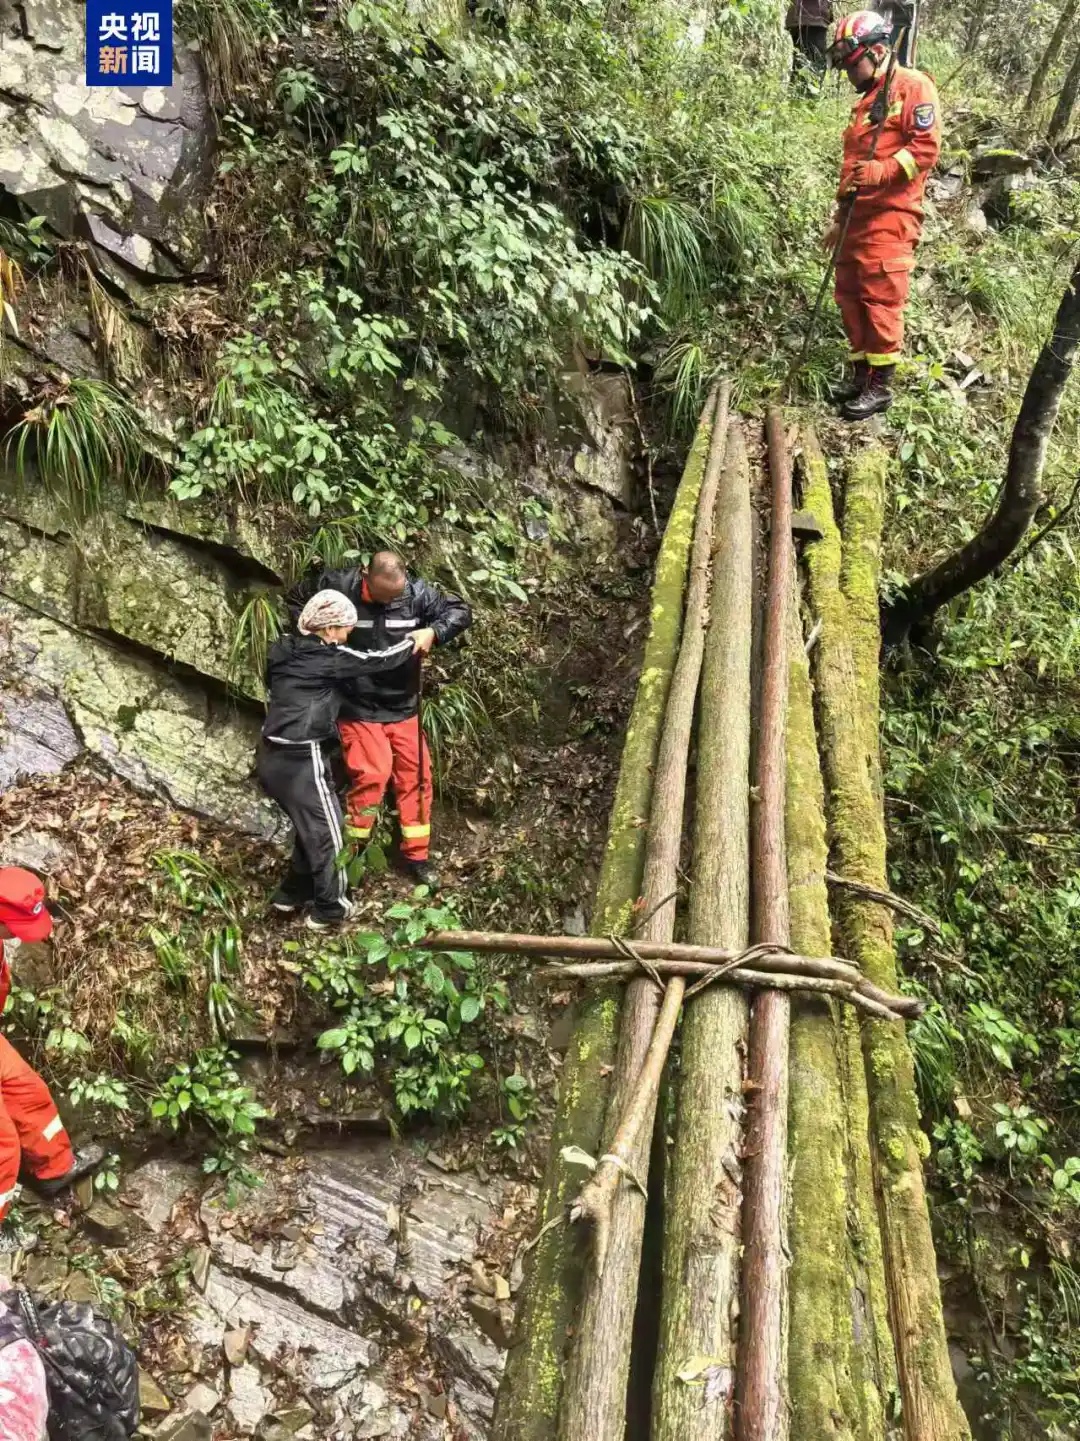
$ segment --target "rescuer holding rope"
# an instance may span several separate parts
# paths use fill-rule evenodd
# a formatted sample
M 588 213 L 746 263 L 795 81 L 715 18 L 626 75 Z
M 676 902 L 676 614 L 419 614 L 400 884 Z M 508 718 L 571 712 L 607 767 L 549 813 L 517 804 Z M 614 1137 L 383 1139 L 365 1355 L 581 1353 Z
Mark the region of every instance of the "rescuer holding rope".
M 858 421 L 887 410 L 893 401 L 892 382 L 904 339 L 903 315 L 922 226 L 924 185 L 941 149 L 940 107 L 934 82 L 922 72 L 901 66 L 890 52 L 891 26 L 879 13 L 863 10 L 842 18 L 837 24 L 829 54 L 834 67 L 842 67 L 859 95 L 845 133 L 837 209 L 823 245 L 836 253 L 835 294 L 850 345 L 854 372 L 851 383 L 835 393 L 845 420 Z

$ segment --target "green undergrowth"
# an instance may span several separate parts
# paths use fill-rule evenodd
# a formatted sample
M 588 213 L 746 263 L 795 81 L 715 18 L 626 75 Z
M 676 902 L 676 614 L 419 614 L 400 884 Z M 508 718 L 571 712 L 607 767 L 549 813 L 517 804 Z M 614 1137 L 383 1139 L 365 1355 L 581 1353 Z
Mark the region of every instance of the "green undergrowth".
M 947 1309 L 974 1364 L 982 1434 L 1001 1438 L 1066 1437 L 1080 1427 L 1080 1274 L 1075 1259 L 1080 1237 L 1080 1134 L 1076 923 L 1080 907 L 1080 845 L 1076 823 L 1080 773 L 1080 678 L 1077 612 L 1080 588 L 1074 482 L 1080 411 L 1075 384 L 1069 390 L 1047 457 L 1044 504 L 1026 543 L 992 578 L 952 605 L 920 643 L 892 660 L 886 680 L 884 740 L 892 883 L 940 922 L 941 931 L 906 923 L 897 933 L 909 982 L 932 1001 L 927 1015 L 911 1029 L 925 1124 L 932 1139 L 935 1223 L 952 1278 L 946 1286 Z M 902 394 L 889 417 L 898 460 L 887 537 L 887 586 L 896 585 L 971 536 L 994 505 L 1007 461 L 1011 429 L 1031 364 L 1047 336 L 1080 241 L 1080 184 L 1067 166 L 1035 163 L 1018 189 L 970 182 L 980 149 L 1028 150 L 1033 122 L 1020 111 L 1024 85 L 1008 96 L 977 55 L 946 97 L 947 133 L 943 168 L 963 177 L 964 191 L 930 216 L 909 314 L 911 344 Z M 953 73 L 960 56 L 939 45 L 931 51 L 939 77 Z M 970 208 L 980 198 L 989 226 Z
M 497 1147 L 517 1150 L 533 1108 L 531 1083 L 516 1065 L 507 1073 L 501 1029 L 510 1004 L 503 958 L 427 950 L 418 945 L 429 931 L 462 927 L 454 906 L 433 901 L 422 888 L 392 903 L 366 898 L 369 927 L 324 937 L 292 929 L 290 938 L 267 928 L 265 887 L 256 884 L 249 855 L 230 857 L 193 848 L 159 851 L 137 897 L 143 922 L 123 937 L 129 957 L 127 973 L 91 1004 L 75 979 L 56 975 L 36 989 L 30 976 L 21 976 L 7 1018 L 68 1104 L 119 1139 L 150 1124 L 197 1139 L 206 1170 L 242 1184 L 253 1181 L 254 1142 L 277 1107 L 273 1088 L 247 1080 L 241 1053 L 253 1037 L 274 1037 L 286 1024 L 304 1048 L 339 1068 L 338 1106 L 375 1105 L 400 1123 L 458 1121 L 477 1108 Z M 354 878 L 368 898 L 380 868 Z M 115 1186 L 115 1169 L 108 1168 L 103 1184 Z M 499 1057 L 489 1080 L 491 1056 Z

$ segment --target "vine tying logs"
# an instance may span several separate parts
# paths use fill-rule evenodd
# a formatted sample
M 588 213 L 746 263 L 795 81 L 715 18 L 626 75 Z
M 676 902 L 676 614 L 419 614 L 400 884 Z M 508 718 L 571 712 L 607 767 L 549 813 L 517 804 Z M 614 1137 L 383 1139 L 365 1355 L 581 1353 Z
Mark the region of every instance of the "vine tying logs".
M 543 959 L 537 980 L 584 986 L 581 1015 L 568 1055 L 536 1240 L 531 1244 L 516 1333 L 496 1407 L 493 1441 L 783 1441 L 788 1436 L 893 1441 L 898 1401 L 904 1441 L 961 1441 L 967 1434 L 948 1367 L 923 1190 L 905 1022 L 921 1014 L 921 1002 L 900 992 L 887 937 L 890 911 L 904 902 L 885 890 L 873 617 L 876 612 L 875 457 L 855 469 L 841 538 L 814 435 L 803 436 L 804 507 L 814 512 L 822 538 L 806 543 L 804 586 L 799 586 L 792 530 L 792 478 L 783 414 L 767 414 L 768 501 L 748 459 L 747 422 L 730 418 L 728 386 L 710 398 L 661 548 L 650 637 L 620 775 L 592 936 L 577 937 L 458 931 L 429 935 L 429 948 L 510 953 Z M 681 1064 L 659 1115 L 657 1157 L 671 1150 L 662 1178 L 649 1177 L 650 1144 L 669 1055 L 677 1046 Z M 768 515 L 767 584 L 755 584 L 755 511 Z M 689 775 L 695 798 L 690 860 L 682 856 Z M 675 941 L 683 899 L 679 876 L 690 875 L 685 941 Z M 660 1294 L 644 1257 L 660 1257 Z M 849 955 L 830 955 L 832 935 L 842 936 Z M 755 652 L 760 681 L 756 712 L 751 700 Z

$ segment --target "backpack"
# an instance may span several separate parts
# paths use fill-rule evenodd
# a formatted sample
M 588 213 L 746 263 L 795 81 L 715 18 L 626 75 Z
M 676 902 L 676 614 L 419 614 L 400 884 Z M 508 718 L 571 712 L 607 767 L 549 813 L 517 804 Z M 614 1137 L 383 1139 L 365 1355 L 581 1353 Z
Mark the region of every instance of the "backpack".
M 28 1291 L 21 1287 L 0 1296 L 8 1308 L 16 1307 L 24 1334 L 34 1343 L 41 1357 L 48 1382 L 49 1402 L 48 1441 L 129 1441 L 139 1423 L 139 1391 L 137 1358 L 114 1323 L 87 1304 L 68 1301 L 38 1306 Z

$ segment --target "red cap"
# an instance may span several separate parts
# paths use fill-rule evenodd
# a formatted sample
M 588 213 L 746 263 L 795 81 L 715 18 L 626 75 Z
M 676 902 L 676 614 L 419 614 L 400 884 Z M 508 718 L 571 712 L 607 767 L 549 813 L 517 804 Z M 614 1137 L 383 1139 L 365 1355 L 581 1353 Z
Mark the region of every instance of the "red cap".
M 39 878 L 28 870 L 16 867 L 0 867 L 0 924 L 6 927 L 15 938 L 27 943 L 42 941 L 50 935 L 52 930 L 52 919 L 45 905 L 45 890 Z

